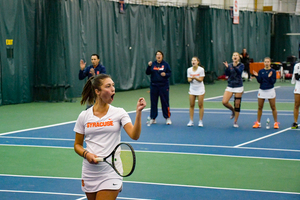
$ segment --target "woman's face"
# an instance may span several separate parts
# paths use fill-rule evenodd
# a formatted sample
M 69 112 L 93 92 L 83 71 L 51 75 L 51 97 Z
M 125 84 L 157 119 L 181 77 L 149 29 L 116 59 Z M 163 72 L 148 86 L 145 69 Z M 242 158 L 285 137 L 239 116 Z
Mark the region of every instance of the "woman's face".
M 265 57 L 264 62 L 265 67 L 270 67 L 271 63 L 270 59 L 266 58 Z
M 233 53 L 232 58 L 232 59 L 234 62 L 238 62 L 240 58 L 239 53 L 235 53 L 237 52 Z
M 113 80 L 111 78 L 107 78 L 103 80 L 102 79 L 102 84 L 100 88 L 101 90 L 96 89 L 96 93 L 99 98 L 104 102 L 110 104 L 112 103 L 115 93 L 115 88 Z
M 198 58 L 192 58 L 191 62 L 192 64 L 192 66 L 198 66 L 199 64 L 198 60 L 196 59 Z
M 156 59 L 159 64 L 163 59 L 163 54 L 162 56 L 161 52 L 157 52 L 156 55 Z

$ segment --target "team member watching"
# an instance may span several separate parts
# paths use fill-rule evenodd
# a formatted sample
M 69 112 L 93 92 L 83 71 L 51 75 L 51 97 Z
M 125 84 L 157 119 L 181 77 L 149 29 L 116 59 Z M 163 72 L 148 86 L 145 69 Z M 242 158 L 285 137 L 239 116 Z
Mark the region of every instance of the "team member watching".
M 86 77 L 90 78 L 91 77 L 95 75 L 102 74 L 106 74 L 106 68 L 102 65 L 100 64 L 100 60 L 99 55 L 95 54 L 92 54 L 91 59 L 92 65 L 90 65 L 87 67 L 86 68 L 86 63 L 82 60 L 80 60 L 80 67 L 79 76 L 79 80 L 83 80 Z
M 267 56 L 264 60 L 264 65 L 265 65 L 264 69 L 261 69 L 258 73 L 255 71 L 253 71 L 253 75 L 255 76 L 257 80 L 260 85 L 257 97 L 258 97 L 258 103 L 257 120 L 253 126 L 253 128 L 260 128 L 261 126 L 261 120 L 262 112 L 265 100 L 266 99 L 270 100 L 269 101 L 270 107 L 271 107 L 274 120 L 274 129 L 278 129 L 279 128 L 279 124 L 277 121 L 277 112 L 275 103 L 276 101 L 276 93 L 274 87 L 274 85 L 276 81 L 276 72 L 275 70 L 271 68 L 271 59 Z
M 298 127 L 298 122 L 297 124 L 299 112 L 300 100 L 300 63 L 296 63 L 294 67 L 293 75 L 291 83 L 294 84 L 295 84 L 294 95 L 294 123 L 293 123 L 291 128 L 293 129 L 297 129 Z
M 193 57 L 191 63 L 192 63 L 192 67 L 188 68 L 187 71 L 187 77 L 189 84 L 190 82 L 189 95 L 190 107 L 189 109 L 190 119 L 187 125 L 188 126 L 193 126 L 194 109 L 195 103 L 196 98 L 198 98 L 199 113 L 199 120 L 198 125 L 199 127 L 203 127 L 203 121 L 204 110 L 203 106 L 205 91 L 205 87 L 203 81 L 205 74 L 204 68 L 200 67 L 200 59 L 197 57 Z
M 244 65 L 238 61 L 240 61 L 240 56 L 238 52 L 234 52 L 232 56 L 233 63 L 228 64 L 227 61 L 223 62 L 226 68 L 225 71 L 225 75 L 228 76 L 228 85 L 226 89 L 225 90 L 222 101 L 223 105 L 230 110 L 231 110 L 232 113 L 230 119 L 234 118 L 234 122 L 233 126 L 237 128 L 238 127 L 239 127 L 237 123 L 240 111 L 242 95 L 244 90 L 242 77 L 241 76 L 244 69 Z M 230 98 L 234 95 L 234 109 L 233 107 L 229 102 Z
M 150 120 L 151 125 L 156 123 L 156 118 L 158 114 L 158 110 L 157 106 L 158 102 L 158 98 L 160 97 L 163 115 L 166 120 L 166 124 L 168 125 L 172 124 L 170 117 L 171 116 L 169 104 L 169 78 L 171 75 L 171 70 L 169 64 L 165 61 L 163 60 L 163 56 L 164 56 L 162 51 L 157 51 L 156 54 L 156 61 L 150 61 L 148 62 L 148 66 L 146 70 L 146 75 L 151 75 L 150 88 L 151 109 L 150 114 L 151 122 Z
M 86 194 L 88 200 L 94 200 L 98 199 L 113 200 L 117 198 L 118 194 L 122 187 L 122 179 L 106 162 L 97 162 L 96 158 L 101 157 L 103 158 L 109 155 L 116 145 L 120 143 L 121 133 L 122 126 L 131 139 L 137 140 L 140 136 L 141 130 L 141 117 L 142 111 L 146 104 L 144 98 L 139 98 L 136 109 L 136 116 L 134 125 L 133 126 L 129 116 L 123 108 L 117 108 L 111 105 L 115 94 L 115 90 L 114 83 L 110 76 L 105 74 L 101 74 L 91 77 L 87 82 L 83 90 L 81 104 L 84 104 L 87 100 L 91 103 L 95 101 L 94 106 L 80 113 L 75 125 L 74 130 L 76 132 L 74 145 L 74 149 L 76 153 L 85 158 L 82 165 L 82 189 Z M 86 144 L 86 151 L 83 147 L 84 139 Z M 87 126 L 92 123 L 97 125 L 93 126 Z

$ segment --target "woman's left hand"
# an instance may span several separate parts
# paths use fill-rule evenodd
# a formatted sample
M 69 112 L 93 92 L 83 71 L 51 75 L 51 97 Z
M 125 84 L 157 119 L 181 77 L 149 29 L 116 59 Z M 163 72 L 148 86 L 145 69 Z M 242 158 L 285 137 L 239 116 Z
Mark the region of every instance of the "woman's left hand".
M 142 111 L 146 106 L 146 102 L 144 98 L 143 97 L 139 98 L 139 99 L 137 103 L 137 111 Z

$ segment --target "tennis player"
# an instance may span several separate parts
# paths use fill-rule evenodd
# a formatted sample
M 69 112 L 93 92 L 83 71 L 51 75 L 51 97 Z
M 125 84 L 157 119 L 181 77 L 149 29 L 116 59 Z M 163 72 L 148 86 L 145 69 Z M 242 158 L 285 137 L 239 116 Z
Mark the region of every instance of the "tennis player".
M 123 108 L 118 108 L 111 105 L 115 95 L 115 90 L 114 83 L 110 76 L 105 74 L 100 74 L 90 78 L 85 85 L 82 94 L 81 104 L 83 104 L 87 101 L 91 103 L 95 100 L 95 104 L 90 108 L 81 112 L 76 122 L 74 129 L 76 133 L 74 145 L 75 152 L 81 156 L 84 157 L 82 167 L 82 189 L 86 194 L 88 200 L 100 200 L 98 199 L 112 200 L 116 199 L 122 187 L 122 179 L 106 162 L 97 162 L 96 157 L 105 157 L 110 154 L 120 141 L 121 128 L 122 126 L 131 139 L 137 140 L 140 136 L 141 130 L 141 114 L 143 109 L 146 105 L 145 98 L 140 98 L 137 103 L 135 123 L 133 125 L 129 116 Z M 84 139 L 86 144 L 86 149 L 84 149 L 83 145 Z
M 299 112 L 300 100 L 300 63 L 296 63 L 294 67 L 293 75 L 291 83 L 294 84 L 295 84 L 294 95 L 294 123 L 293 123 L 291 128 L 293 129 L 297 129 L 298 127 L 298 122 L 297 124 Z
M 200 59 L 197 57 L 193 57 L 191 61 L 192 65 L 192 67 L 188 68 L 187 71 L 187 77 L 188 81 L 190 84 L 189 91 L 189 95 L 190 107 L 189 109 L 190 119 L 187 125 L 188 126 L 193 126 L 194 124 L 193 122 L 194 112 L 195 101 L 197 97 L 198 99 L 199 113 L 199 120 L 198 125 L 199 127 L 203 127 L 203 119 L 204 111 L 203 104 L 205 92 L 205 87 L 203 81 L 205 76 L 205 72 L 203 67 L 200 66 Z
M 232 113 L 230 118 L 233 119 L 234 117 L 234 122 L 233 127 L 237 128 L 239 127 L 237 123 L 240 111 L 242 95 L 244 90 L 242 77 L 242 73 L 244 69 L 244 65 L 240 62 L 240 55 L 238 52 L 234 52 L 232 56 L 233 63 L 228 64 L 227 61 L 223 62 L 226 68 L 225 69 L 225 75 L 228 76 L 228 85 L 226 89 L 225 90 L 222 101 L 223 105 L 230 110 L 231 110 Z M 234 95 L 234 108 L 229 102 L 230 98 Z
M 276 93 L 274 87 L 275 82 L 276 84 L 276 72 L 275 70 L 271 68 L 271 60 L 269 57 L 265 57 L 267 58 L 264 58 L 264 69 L 261 69 L 257 74 L 257 72 L 253 70 L 253 74 L 256 78 L 258 82 L 260 85 L 259 90 L 257 95 L 258 99 L 257 121 L 254 123 L 253 128 L 260 128 L 261 126 L 261 120 L 262 112 L 265 100 L 266 99 L 270 100 L 269 101 L 270 107 L 271 107 L 274 120 L 274 129 L 278 129 L 279 128 L 279 124 L 277 121 L 277 111 L 275 103 L 276 101 Z

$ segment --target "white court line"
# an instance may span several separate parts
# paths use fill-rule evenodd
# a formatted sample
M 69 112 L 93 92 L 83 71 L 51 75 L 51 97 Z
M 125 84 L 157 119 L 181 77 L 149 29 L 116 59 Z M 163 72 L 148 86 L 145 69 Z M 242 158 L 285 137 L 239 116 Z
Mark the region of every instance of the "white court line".
M 82 197 L 77 199 L 77 200 L 81 200 L 86 199 L 86 196 L 82 194 L 63 193 L 51 192 L 32 191 L 16 190 L 0 190 L 0 192 L 14 193 L 18 193 L 35 194 L 40 194 L 55 195 L 72 196 L 82 196 Z M 133 198 L 123 197 L 117 197 L 117 199 L 134 200 L 151 200 L 149 199 Z
M 293 194 L 300 195 L 300 193 L 296 192 L 277 191 L 263 190 L 250 189 L 234 188 L 217 187 L 205 186 L 190 185 L 176 184 L 159 183 L 149 182 L 129 181 L 123 181 L 124 183 L 139 184 L 151 185 L 166 186 L 178 187 L 195 188 L 206 189 L 225 190 L 239 191 L 254 192 L 272 193 L 287 194 Z M 81 178 L 77 178 L 59 177 L 39 176 L 32 176 L 20 175 L 0 174 L 0 176 L 13 177 L 33 178 L 39 178 L 44 179 L 42 178 L 49 179 L 60 179 L 67 180 L 65 179 L 77 180 L 81 180 Z
M 35 191 L 31 191 L 15 190 L 0 190 L 0 192 L 4 192 L 17 193 L 21 193 L 36 194 L 44 194 L 57 195 L 72 196 L 84 196 L 81 194 L 76 194 L 68 193 L 64 193 L 48 192 Z
M 276 132 L 272 134 L 267 135 L 253 140 L 247 142 L 234 146 L 235 147 L 240 147 L 248 144 L 253 143 L 260 140 L 273 136 L 281 133 L 291 129 L 290 127 L 285 129 L 284 129 L 280 131 Z
M 16 133 L 28 131 L 40 129 L 48 128 L 57 126 L 64 125 L 72 123 L 75 123 L 76 121 L 77 120 L 73 121 L 72 121 L 60 123 L 49 125 L 43 126 L 32 128 L 25 129 L 14 131 L 2 133 L 0 133 L 0 136 L 11 134 Z M 126 112 L 129 113 L 133 113 L 137 111 L 128 111 L 130 112 Z M 146 111 L 150 109 L 151 108 L 148 108 L 146 109 L 143 110 Z
M 223 95 L 214 97 L 206 98 L 205 97 L 204 101 L 215 99 L 223 97 Z M 245 91 L 244 94 L 247 93 L 256 92 L 259 90 L 257 89 L 253 90 Z M 282 86 L 277 86 L 273 88 L 277 89 L 275 88 L 279 88 Z
M 231 146 L 213 145 L 207 145 L 193 144 L 189 144 L 171 143 L 159 143 L 143 142 L 125 141 L 123 142 L 134 144 L 151 145 L 171 146 L 176 146 L 193 147 L 197 147 L 214 148 L 224 148 L 237 149 L 235 148 L 242 149 L 257 150 L 274 151 L 279 151 L 296 152 L 300 152 L 300 150 L 288 149 L 284 149 L 266 148 L 248 147 L 241 147 Z

